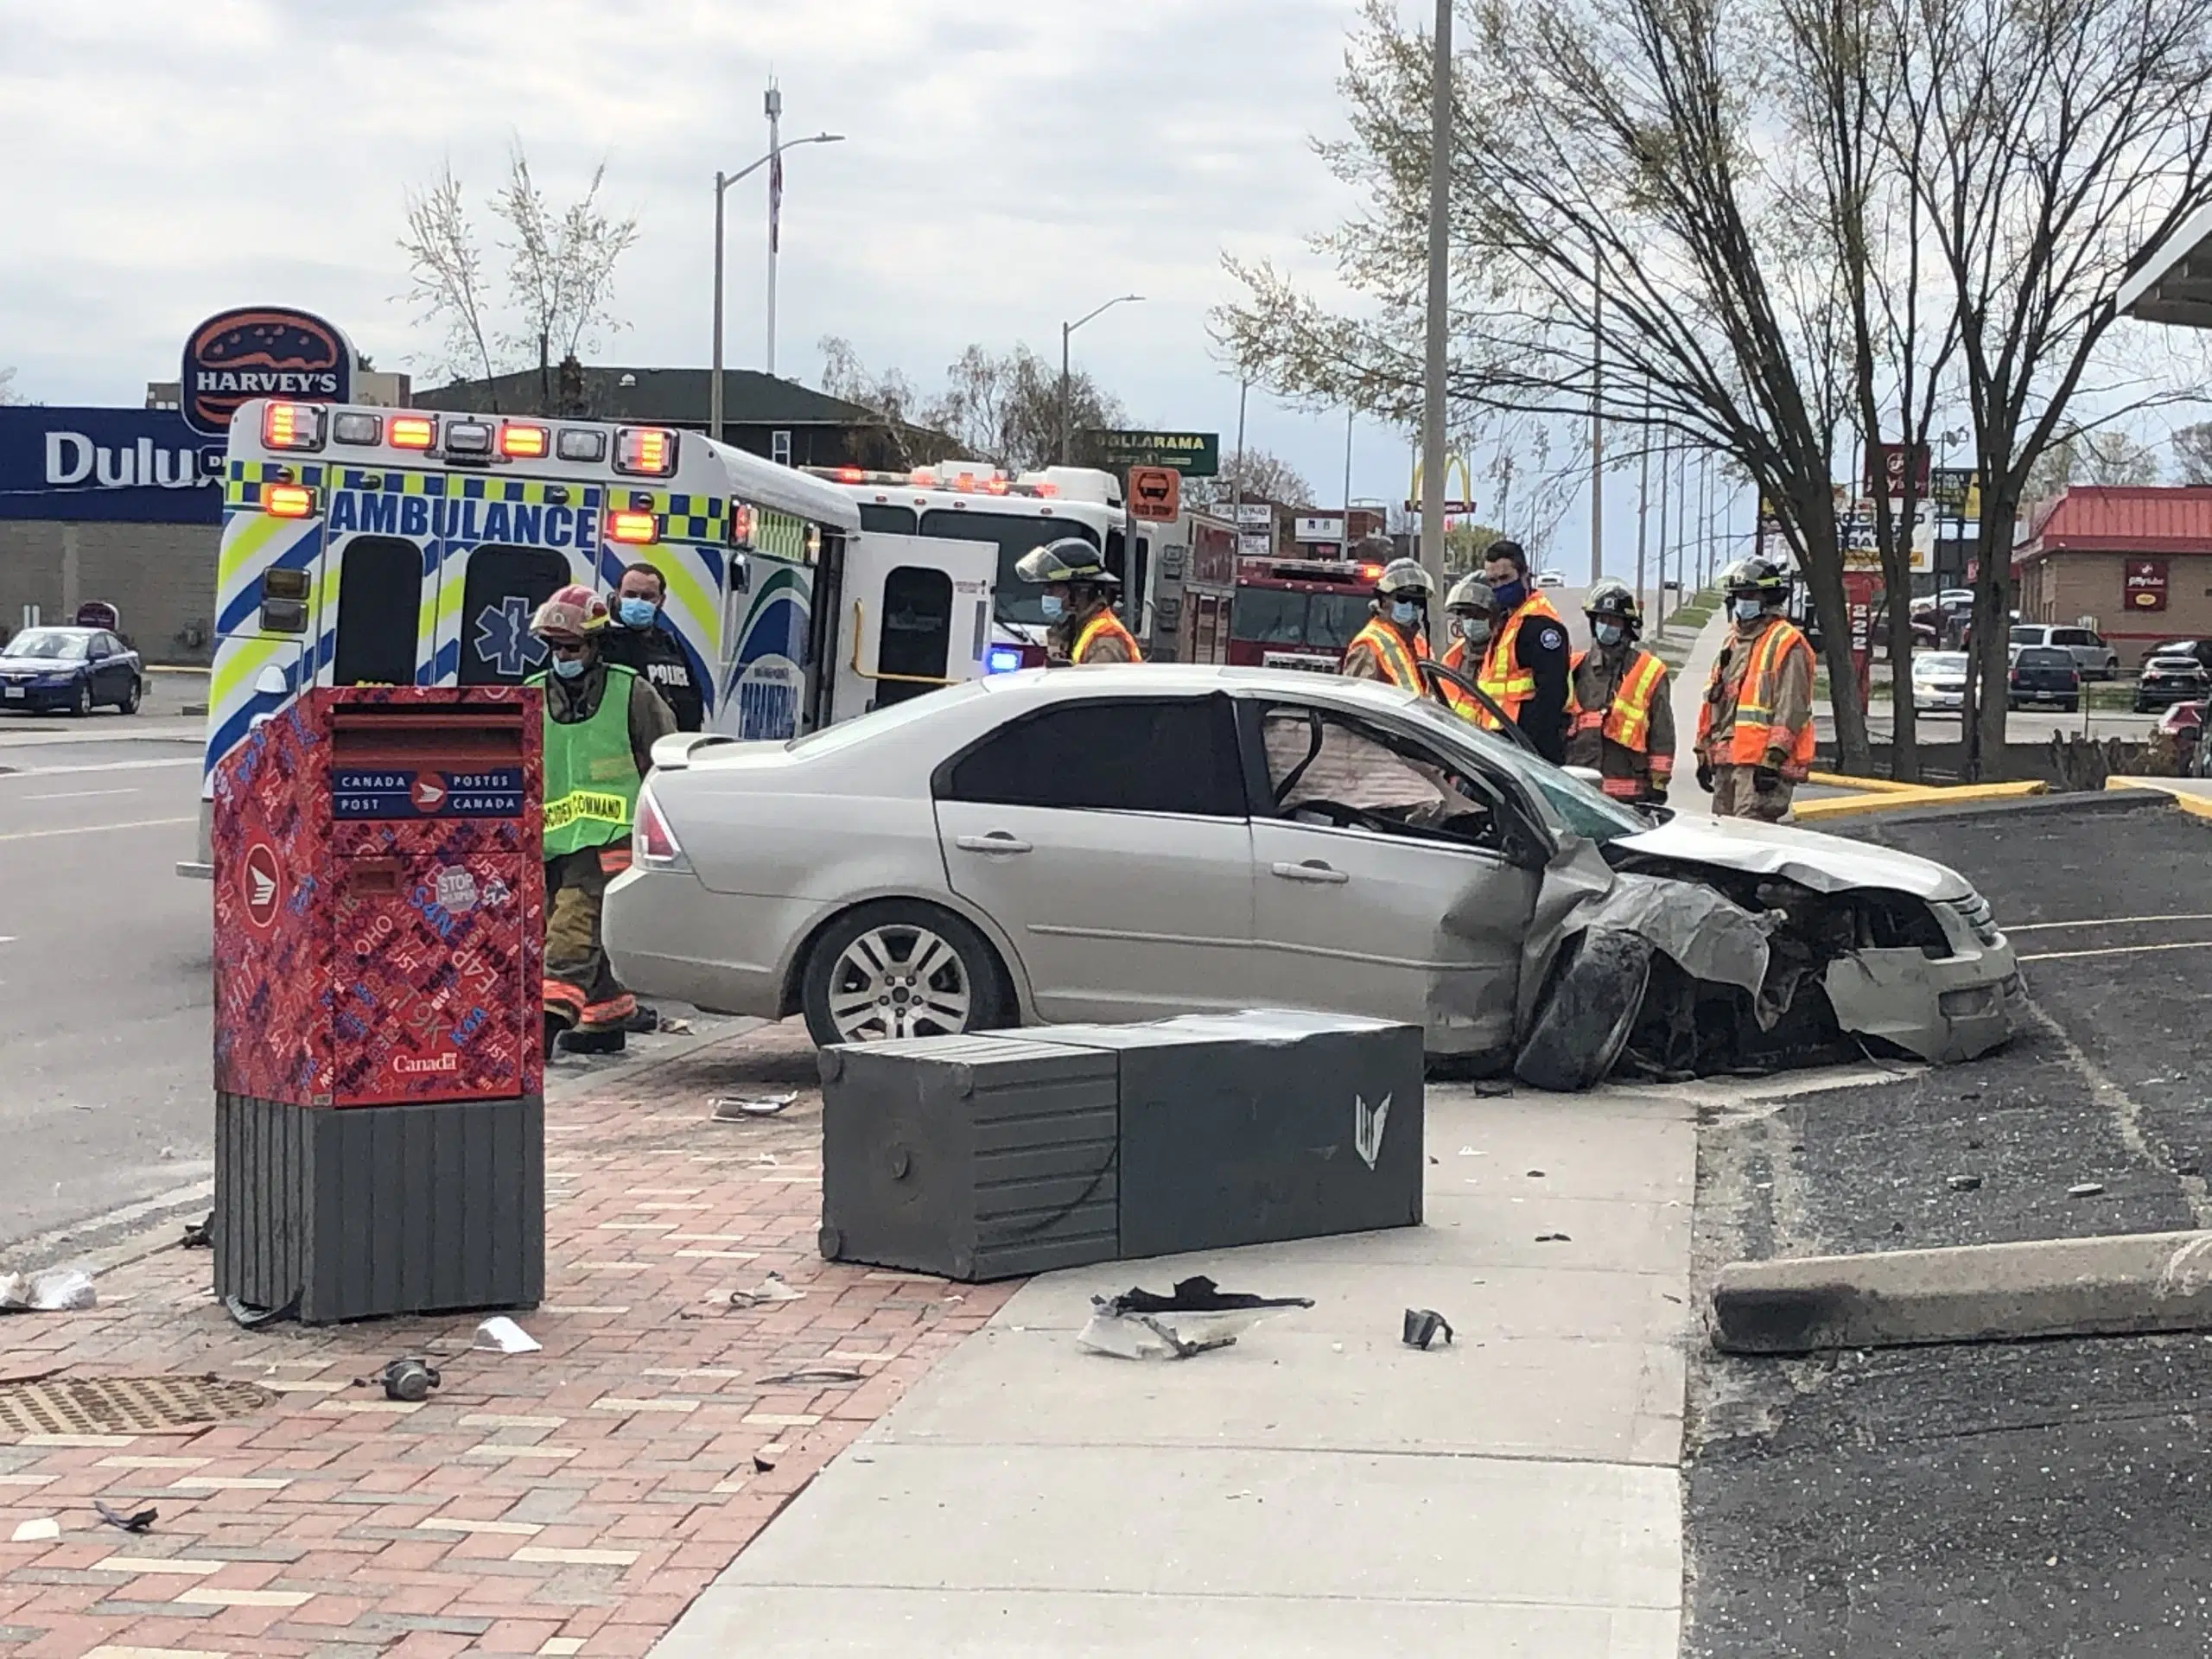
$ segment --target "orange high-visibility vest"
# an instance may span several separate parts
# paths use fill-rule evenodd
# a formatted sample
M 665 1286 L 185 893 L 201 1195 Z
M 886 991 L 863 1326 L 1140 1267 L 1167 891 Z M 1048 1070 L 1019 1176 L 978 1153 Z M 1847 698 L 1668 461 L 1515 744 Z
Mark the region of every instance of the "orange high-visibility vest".
M 1491 636 L 1476 678 L 1478 686 L 1504 709 L 1509 717 L 1518 725 L 1522 706 L 1533 696 L 1535 688 L 1535 675 L 1517 661 L 1517 637 L 1523 622 L 1533 614 L 1548 620 L 1565 630 L 1565 621 L 1541 591 L 1530 595 Z M 1580 708 L 1573 690 L 1570 669 L 1565 714 L 1572 720 Z M 1478 704 L 1477 723 L 1488 728 L 1496 724 Z
M 1075 642 L 1071 653 L 1071 663 L 1075 665 L 1083 664 L 1091 646 L 1103 634 L 1118 637 L 1129 654 L 1128 661 L 1141 664 L 1144 659 L 1136 641 L 1109 608 L 1103 608 L 1085 625 Z
M 1764 765 L 1767 753 L 1779 749 L 1787 757 L 1780 771 L 1792 781 L 1802 781 L 1809 773 L 1817 743 L 1815 723 L 1810 720 L 1798 731 L 1772 723 L 1782 666 L 1791 652 L 1802 652 L 1810 665 L 1814 653 L 1803 633 L 1786 620 L 1777 618 L 1763 631 L 1752 645 L 1738 680 L 1734 722 L 1718 753 L 1709 749 L 1714 700 L 1723 684 L 1724 664 L 1716 660 L 1700 710 L 1698 740 L 1700 752 L 1713 763 L 1757 766 Z
M 1467 693 L 1451 682 L 1439 678 L 1435 683 L 1446 705 L 1462 717 L 1478 724 L 1488 724 L 1481 705 Z M 1456 637 L 1440 659 L 1443 665 L 1464 674 L 1467 672 L 1465 663 L 1467 648 L 1465 639 Z
M 1394 626 L 1379 615 L 1372 618 L 1345 649 L 1339 668 L 1363 645 L 1376 654 L 1391 683 L 1418 695 L 1424 695 L 1427 689 L 1415 663 L 1431 656 L 1425 637 L 1415 632 L 1409 648 Z
M 1653 655 L 1639 649 L 1614 690 L 1610 704 L 1603 709 L 1578 709 L 1571 724 L 1575 733 L 1599 730 L 1605 739 L 1641 754 L 1648 750 L 1651 703 L 1665 674 L 1664 665 Z M 1570 675 L 1579 671 L 1588 652 L 1577 652 L 1570 662 Z

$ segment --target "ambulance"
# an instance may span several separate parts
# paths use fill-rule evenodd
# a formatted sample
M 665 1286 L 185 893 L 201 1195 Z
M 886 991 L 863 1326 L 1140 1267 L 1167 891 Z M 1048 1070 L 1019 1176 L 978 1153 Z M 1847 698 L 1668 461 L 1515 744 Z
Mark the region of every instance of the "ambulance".
M 649 562 L 666 577 L 664 621 L 683 646 L 708 706 L 708 729 L 741 739 L 779 741 L 988 671 L 1001 552 L 998 540 L 868 528 L 850 492 L 690 431 L 636 424 L 257 400 L 237 411 L 228 443 L 198 856 L 179 873 L 210 876 L 209 806 L 214 768 L 255 727 L 309 687 L 374 683 L 442 686 L 517 683 L 539 669 L 547 653 L 528 623 L 542 600 L 570 582 L 612 592 L 629 563 Z

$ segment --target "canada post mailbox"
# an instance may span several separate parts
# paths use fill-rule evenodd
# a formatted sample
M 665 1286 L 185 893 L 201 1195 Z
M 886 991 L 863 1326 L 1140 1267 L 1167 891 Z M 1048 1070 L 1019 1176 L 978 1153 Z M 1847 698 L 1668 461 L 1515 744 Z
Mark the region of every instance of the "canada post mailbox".
M 215 1271 L 217 1293 L 254 1309 L 296 1309 L 308 1322 L 462 1307 L 535 1305 L 543 1286 L 541 707 L 533 689 L 489 687 L 317 689 L 303 693 L 219 764 L 213 779 L 216 1147 Z

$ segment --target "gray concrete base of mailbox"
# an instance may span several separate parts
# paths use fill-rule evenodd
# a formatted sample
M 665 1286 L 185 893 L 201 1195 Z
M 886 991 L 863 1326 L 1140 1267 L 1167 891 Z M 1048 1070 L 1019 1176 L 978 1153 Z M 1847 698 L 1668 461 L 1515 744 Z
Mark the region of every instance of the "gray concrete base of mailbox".
M 2212 1231 L 2116 1236 L 1738 1263 L 1721 1269 L 1713 1291 L 1713 1344 L 1726 1352 L 1792 1355 L 1821 1350 L 2212 1329 Z

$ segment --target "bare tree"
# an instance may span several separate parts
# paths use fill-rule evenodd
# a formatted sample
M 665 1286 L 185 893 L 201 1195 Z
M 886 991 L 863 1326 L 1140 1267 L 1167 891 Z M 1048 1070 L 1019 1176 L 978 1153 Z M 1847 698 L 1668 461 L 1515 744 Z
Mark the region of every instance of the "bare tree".
M 2182 483 L 2193 486 L 2212 485 L 2212 423 L 2198 423 L 2182 427 L 2173 433 L 2171 440 Z
M 534 179 L 519 144 L 511 152 L 509 180 L 493 198 L 493 211 L 507 226 L 508 290 L 516 321 L 500 342 L 509 351 L 536 358 L 541 374 L 541 397 L 550 400 L 551 363 L 600 348 L 599 331 L 613 332 L 626 326 L 610 308 L 614 265 L 639 234 L 635 215 L 616 219 L 597 203 L 607 165 L 599 163 L 581 196 L 563 208 L 555 208 Z
M 426 360 L 456 380 L 480 373 L 486 383 L 493 379 L 492 297 L 488 292 L 480 245 L 460 182 L 448 162 L 430 186 L 408 191 L 405 228 L 398 245 L 408 258 L 410 283 L 406 299 L 419 308 L 415 321 L 443 329 L 442 349 Z
M 1058 455 L 1062 391 L 1059 372 L 1022 344 L 1002 354 L 973 344 L 946 370 L 946 390 L 925 410 L 925 422 L 955 436 L 972 457 L 1016 473 L 1052 465 Z M 1078 371 L 1071 376 L 1068 391 L 1074 431 L 1117 425 L 1122 418 L 1121 405 L 1087 373 Z
M 22 404 L 29 401 L 15 389 L 14 383 L 18 371 L 14 366 L 0 366 L 0 406 L 12 406 Z
M 2030 470 L 2023 494 L 2023 506 L 2048 499 L 2076 484 L 2100 486 L 2139 486 L 2157 483 L 2161 471 L 2155 451 L 2125 431 L 2070 429 L 2060 435 L 2038 457 Z
M 821 384 L 823 392 L 868 410 L 876 419 L 864 435 L 864 446 L 875 453 L 860 458 L 864 464 L 875 460 L 892 468 L 906 468 L 940 457 L 923 453 L 918 446 L 924 435 L 917 424 L 920 396 L 903 374 L 895 369 L 879 373 L 871 372 L 850 342 L 838 336 L 823 336 L 817 344 L 824 360 Z
M 1222 472 L 1215 478 L 1188 480 L 1182 497 L 1187 504 L 1205 508 L 1226 507 L 1235 500 L 1301 507 L 1314 502 L 1313 486 L 1289 463 L 1268 451 L 1248 444 L 1242 455 L 1224 456 Z
M 1917 72 L 1906 79 L 1903 102 L 1930 133 L 1934 161 L 1914 175 L 1961 329 L 1961 364 L 1981 485 L 1967 739 L 1968 773 L 1978 776 L 2005 743 L 2007 616 L 2014 592 L 2010 556 L 2018 518 L 2038 459 L 2068 429 L 2072 401 L 2109 392 L 2095 382 L 2107 336 L 2117 317 L 2114 293 L 2134 262 L 2212 200 L 2212 0 L 1891 0 L 1914 42 Z

